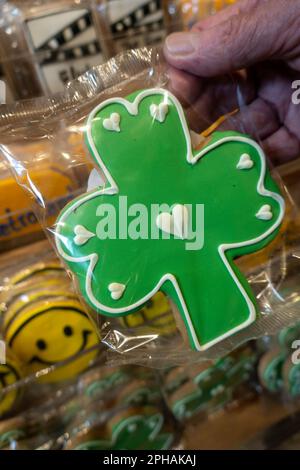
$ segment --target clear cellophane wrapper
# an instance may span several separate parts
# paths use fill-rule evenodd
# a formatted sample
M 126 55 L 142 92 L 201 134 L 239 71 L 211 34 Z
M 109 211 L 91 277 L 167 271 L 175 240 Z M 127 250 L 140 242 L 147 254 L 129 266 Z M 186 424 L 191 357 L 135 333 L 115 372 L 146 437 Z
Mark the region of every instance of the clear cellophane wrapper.
M 123 450 L 149 449 L 160 450 L 172 448 L 180 442 L 182 429 L 166 405 L 154 371 L 137 367 L 105 367 L 100 361 L 96 361 L 91 368 L 72 381 L 59 383 L 51 387 L 41 388 L 38 375 L 28 377 L 1 391 L 1 402 L 3 397 L 18 393 L 20 397 L 18 407 L 12 408 L 10 412 L 0 417 L 0 450 L 73 450 L 80 449 L 117 450 L 121 445 Z M 128 424 L 135 424 L 134 429 L 130 428 L 130 440 L 126 439 Z M 153 420 L 157 424 L 155 437 L 152 429 Z M 54 371 L 44 370 L 43 375 L 51 375 Z M 55 366 L 56 373 L 62 365 Z
M 172 89 L 169 79 L 169 72 L 159 49 L 143 48 L 122 53 L 101 66 L 92 69 L 68 85 L 63 93 L 49 97 L 19 102 L 1 108 L 0 127 L 1 151 L 6 164 L 10 167 L 18 183 L 31 195 L 35 213 L 53 245 L 56 227 L 55 221 L 62 207 L 52 208 L 50 214 L 47 193 L 51 181 L 33 177 L 36 169 L 50 163 L 63 169 L 64 173 L 71 176 L 77 195 L 81 195 L 99 186 L 106 188 L 108 184 L 107 177 L 91 157 L 85 146 L 83 137 L 88 116 L 97 105 L 110 98 L 123 97 L 142 89 L 162 88 L 166 90 Z M 285 215 L 277 237 L 265 248 L 256 253 L 237 258 L 236 265 L 245 275 L 255 295 L 260 313 L 254 323 L 202 352 L 192 351 L 185 338 L 180 324 L 174 319 L 179 317 L 173 304 L 162 293 L 136 312 L 124 317 L 111 317 L 97 313 L 85 303 L 76 279 L 74 281 L 78 294 L 96 325 L 101 341 L 107 349 L 107 362 L 112 363 L 137 363 L 160 368 L 187 363 L 191 364 L 223 356 L 248 340 L 277 333 L 284 327 L 296 322 L 299 317 L 298 252 L 299 215 L 297 204 L 297 187 L 292 177 L 299 170 L 296 163 L 295 167 L 272 168 L 272 175 L 279 186 L 286 205 Z M 200 99 L 205 100 L 214 96 L 213 110 L 208 111 L 204 106 L 200 116 L 199 109 L 182 103 L 193 138 L 195 147 L 205 145 L 215 130 L 231 129 L 250 134 L 252 138 L 259 142 L 254 124 L 248 121 L 242 112 L 246 104 L 243 98 L 243 90 L 248 78 L 244 73 L 233 76 L 207 81 Z M 222 94 L 223 86 L 235 99 L 226 100 L 226 95 Z M 38 152 L 34 150 L 29 155 L 26 149 L 34 144 L 38 146 Z M 66 266 L 68 272 L 72 276 L 70 269 Z

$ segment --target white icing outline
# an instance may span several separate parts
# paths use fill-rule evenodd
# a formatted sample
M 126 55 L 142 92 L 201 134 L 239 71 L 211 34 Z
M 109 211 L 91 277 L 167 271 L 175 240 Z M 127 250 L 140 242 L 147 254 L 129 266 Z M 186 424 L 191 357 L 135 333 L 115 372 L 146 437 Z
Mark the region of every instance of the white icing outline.
M 255 321 L 256 317 L 256 310 L 254 305 L 235 273 L 225 255 L 227 250 L 244 247 L 256 244 L 265 239 L 279 227 L 284 217 L 285 203 L 280 195 L 266 189 L 264 183 L 266 172 L 266 164 L 264 152 L 256 142 L 245 136 L 231 136 L 225 137 L 202 149 L 195 156 L 193 154 L 190 134 L 182 107 L 176 97 L 165 89 L 153 89 L 145 90 L 138 94 L 134 101 L 130 102 L 123 98 L 111 98 L 103 102 L 92 111 L 88 118 L 86 134 L 91 151 L 108 181 L 110 187 L 93 192 L 79 198 L 63 212 L 57 223 L 55 234 L 55 240 L 58 252 L 67 261 L 81 263 L 89 261 L 89 265 L 86 275 L 85 290 L 90 302 L 97 309 L 106 313 L 118 315 L 131 312 L 143 305 L 156 293 L 157 293 L 165 282 L 170 281 L 173 285 L 181 305 L 193 344 L 196 350 L 203 351 L 243 329 Z M 166 102 L 170 100 L 175 105 L 181 122 L 187 145 L 187 163 L 194 164 L 212 150 L 228 142 L 241 142 L 252 146 L 257 152 L 261 160 L 261 172 L 257 186 L 258 194 L 269 197 L 278 202 L 280 209 L 279 216 L 272 226 L 259 237 L 239 243 L 221 244 L 218 249 L 219 254 L 224 264 L 248 305 L 249 311 L 249 318 L 241 324 L 202 346 L 197 337 L 179 285 L 174 275 L 167 273 L 160 279 L 154 289 L 142 298 L 129 306 L 121 308 L 112 308 L 102 304 L 94 297 L 91 286 L 91 281 L 94 269 L 100 257 L 95 253 L 77 258 L 70 256 L 64 252 L 61 243 L 65 237 L 60 237 L 60 228 L 64 226 L 64 222 L 70 213 L 86 202 L 100 195 L 113 195 L 119 192 L 118 186 L 103 163 L 92 138 L 92 122 L 99 111 L 111 104 L 122 104 L 130 114 L 134 116 L 138 115 L 139 104 L 143 99 L 153 95 L 163 95 Z

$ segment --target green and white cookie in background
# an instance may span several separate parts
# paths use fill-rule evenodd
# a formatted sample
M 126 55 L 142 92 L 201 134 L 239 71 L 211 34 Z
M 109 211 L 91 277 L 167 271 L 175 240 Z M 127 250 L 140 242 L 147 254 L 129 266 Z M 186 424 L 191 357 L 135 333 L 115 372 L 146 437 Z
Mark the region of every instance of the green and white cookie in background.
M 111 395 L 116 388 L 127 383 L 132 379 L 129 373 L 125 370 L 120 367 L 116 367 L 114 368 L 102 368 L 93 370 L 84 376 L 81 380 L 82 385 L 84 388 L 84 394 L 91 398 L 100 397 L 105 394 L 109 393 Z
M 288 394 L 292 398 L 298 398 L 300 395 L 300 364 L 293 364 L 291 356 L 289 356 L 284 363 L 282 372 L 283 378 L 283 383 L 284 389 Z
M 299 340 L 300 340 L 300 322 L 296 323 L 296 324 L 286 328 L 282 329 L 278 335 L 278 339 L 280 346 L 285 348 L 290 349 L 294 341 Z
M 113 427 L 110 440 L 96 440 L 84 442 L 76 447 L 76 450 L 160 450 L 169 449 L 174 439 L 173 433 L 168 432 L 164 432 L 163 428 L 165 423 L 163 415 L 159 413 L 154 414 L 136 415 L 129 416 L 117 422 Z
M 166 392 L 169 396 L 169 401 L 172 411 L 179 420 L 184 420 L 192 417 L 201 412 L 209 413 L 222 408 L 233 399 L 234 393 L 241 384 L 248 382 L 255 370 L 256 356 L 255 352 L 250 348 L 243 348 L 233 353 L 218 360 L 213 364 L 203 363 L 194 368 L 195 369 L 193 378 L 193 366 L 187 371 L 185 377 L 182 369 L 178 367 L 178 374 L 175 369 L 167 378 L 165 388 Z
M 281 391 L 283 387 L 282 369 L 286 358 L 286 352 L 279 348 L 274 348 L 262 356 L 259 363 L 258 370 L 258 375 L 261 383 L 269 392 L 274 393 Z

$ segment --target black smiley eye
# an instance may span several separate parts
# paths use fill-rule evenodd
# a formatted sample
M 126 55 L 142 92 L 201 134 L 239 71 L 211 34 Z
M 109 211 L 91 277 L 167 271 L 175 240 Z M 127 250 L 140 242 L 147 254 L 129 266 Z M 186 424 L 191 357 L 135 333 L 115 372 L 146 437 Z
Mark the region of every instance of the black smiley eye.
M 45 350 L 47 346 L 45 341 L 42 339 L 38 339 L 40 340 L 37 340 L 36 344 L 37 348 L 41 350 Z
M 65 326 L 63 332 L 64 330 L 64 335 L 67 336 L 72 336 L 73 332 L 73 330 L 71 326 Z

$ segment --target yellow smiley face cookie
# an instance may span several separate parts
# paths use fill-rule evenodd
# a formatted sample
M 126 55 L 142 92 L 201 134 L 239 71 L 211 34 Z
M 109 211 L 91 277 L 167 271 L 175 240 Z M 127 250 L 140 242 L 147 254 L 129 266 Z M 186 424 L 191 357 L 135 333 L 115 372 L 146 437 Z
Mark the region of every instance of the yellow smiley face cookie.
M 49 302 L 58 298 L 65 299 L 77 300 L 78 299 L 75 293 L 70 292 L 66 291 L 69 286 L 65 285 L 65 290 L 63 290 L 63 285 L 61 282 L 61 286 L 55 285 L 49 285 L 39 286 L 39 289 L 35 289 L 29 290 L 29 289 L 14 291 L 12 294 L 11 299 L 8 300 L 6 304 L 7 306 L 6 311 L 4 316 L 2 328 L 4 332 L 8 329 L 11 323 L 13 322 L 17 315 L 22 314 L 23 308 L 28 308 L 33 305 L 39 301 L 46 300 Z
M 6 357 L 6 364 L 0 364 L 0 418 L 12 411 L 18 400 L 21 394 L 21 389 L 19 388 L 13 389 L 7 392 L 3 392 L 6 388 L 18 382 L 22 377 L 21 368 L 19 362 L 11 353 L 7 352 Z
M 44 262 L 37 263 L 21 270 L 5 280 L 4 288 L 0 294 L 0 310 L 4 315 L 4 320 L 7 324 L 8 317 L 12 318 L 17 310 L 27 303 L 32 302 L 35 298 L 43 298 L 63 295 L 76 298 L 75 294 L 70 289 L 70 283 L 68 278 L 62 267 L 57 261 L 44 263 Z
M 40 262 L 25 268 L 19 271 L 8 279 L 8 284 L 12 286 L 22 283 L 33 281 L 36 285 L 39 281 L 45 283 L 49 279 L 53 278 L 57 280 L 58 277 L 66 277 L 64 270 L 61 264 L 57 261 L 49 261 L 47 262 Z
M 75 355 L 81 353 L 96 345 L 99 341 L 94 327 L 84 311 L 80 303 L 75 299 L 64 297 L 54 297 L 27 303 L 14 313 L 13 317 L 9 316 L 9 321 L 4 323 L 4 336 L 9 346 L 19 359 L 26 367 L 27 374 L 32 374 L 52 366 L 56 366 L 63 361 L 67 361 Z M 81 356 L 65 365 L 57 367 L 54 371 L 41 377 L 42 382 L 55 382 L 72 378 L 85 369 L 97 353 L 97 349 Z

